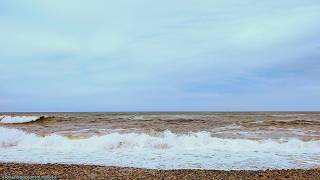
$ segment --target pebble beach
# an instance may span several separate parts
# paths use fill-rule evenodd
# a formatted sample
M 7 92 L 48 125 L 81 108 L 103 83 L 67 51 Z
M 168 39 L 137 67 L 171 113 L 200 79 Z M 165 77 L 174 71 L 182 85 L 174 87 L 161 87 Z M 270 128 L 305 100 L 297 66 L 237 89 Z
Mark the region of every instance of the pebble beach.
M 320 178 L 320 168 L 310 169 L 304 170 L 300 169 L 280 170 L 260 170 L 256 171 L 244 170 L 234 170 L 230 171 L 214 170 L 198 170 L 194 169 L 174 170 L 163 170 L 145 169 L 137 168 L 115 167 L 91 165 L 60 164 L 37 164 L 15 163 L 0 163 L 0 179 L 11 179 L 23 179 L 21 178 L 30 179 L 71 179 L 84 180 L 93 179 L 97 180 L 102 179 L 300 179 L 298 180 L 306 179 L 315 180 Z

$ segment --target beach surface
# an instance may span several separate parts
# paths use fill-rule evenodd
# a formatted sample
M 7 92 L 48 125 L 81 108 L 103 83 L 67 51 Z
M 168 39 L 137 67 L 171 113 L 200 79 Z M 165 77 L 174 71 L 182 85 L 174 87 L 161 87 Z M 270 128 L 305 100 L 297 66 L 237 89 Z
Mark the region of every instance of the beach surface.
M 115 167 L 91 165 L 60 164 L 38 164 L 16 163 L 0 163 L 0 179 L 9 178 L 24 178 L 26 177 L 40 179 L 114 179 L 308 179 L 313 180 L 320 179 L 320 168 L 301 170 L 303 169 L 277 170 L 257 170 L 259 171 L 241 170 L 226 171 L 218 170 L 192 170 L 188 169 L 182 170 L 160 170 L 136 168 Z

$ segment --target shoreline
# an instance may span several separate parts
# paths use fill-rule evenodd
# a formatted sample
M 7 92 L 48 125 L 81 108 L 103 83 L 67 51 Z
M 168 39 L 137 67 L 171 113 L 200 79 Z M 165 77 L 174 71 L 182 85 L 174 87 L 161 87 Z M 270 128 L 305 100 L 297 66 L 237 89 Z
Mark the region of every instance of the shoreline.
M 308 169 L 287 169 L 257 170 L 211 170 L 189 169 L 165 170 L 145 169 L 141 168 L 121 167 L 110 166 L 92 165 L 64 164 L 40 164 L 18 163 L 12 163 L 0 162 L 0 179 L 4 179 L 4 177 L 14 177 L 18 178 L 25 177 L 31 177 L 39 179 L 320 179 L 320 168 Z

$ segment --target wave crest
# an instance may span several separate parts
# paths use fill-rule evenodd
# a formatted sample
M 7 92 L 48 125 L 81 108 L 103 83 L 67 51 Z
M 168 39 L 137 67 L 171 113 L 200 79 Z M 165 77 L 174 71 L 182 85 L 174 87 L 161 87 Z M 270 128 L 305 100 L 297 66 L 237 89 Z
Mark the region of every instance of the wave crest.
M 0 116 L 0 123 L 5 124 L 13 124 L 28 123 L 36 121 L 45 119 L 46 118 L 48 117 L 44 116 Z
M 183 150 L 189 149 L 193 150 L 198 149 L 209 149 L 217 151 L 254 151 L 298 153 L 316 152 L 320 154 L 320 140 L 304 141 L 295 138 L 274 140 L 269 139 L 261 140 L 240 139 L 236 139 L 212 137 L 210 133 L 205 131 L 201 132 L 184 134 L 175 134 L 168 130 L 163 132 L 154 134 L 152 135 L 144 133 L 112 133 L 99 136 L 94 135 L 88 138 L 68 138 L 68 137 L 56 134 L 52 134 L 47 136 L 41 136 L 31 133 L 27 133 L 22 130 L 0 127 L 0 149 L 8 146 L 1 146 L 1 144 L 8 144 L 22 148 L 46 148 L 50 147 L 52 149 L 59 148 L 65 148 L 65 150 L 75 151 L 83 147 L 91 150 L 134 149 L 160 149 Z
M 268 140 L 228 139 L 214 137 L 208 132 L 202 132 L 183 134 L 177 134 L 167 131 L 153 135 L 142 133 L 112 133 L 99 136 L 93 136 L 88 138 L 74 139 L 59 135 L 53 134 L 46 136 L 39 136 L 35 134 L 29 134 L 17 129 L 11 129 L 0 127 L 0 161 L 19 161 L 41 163 L 83 163 L 124 166 L 167 169 L 184 168 L 227 169 L 254 169 L 277 168 L 296 168 L 311 167 L 316 165 L 320 165 L 320 140 L 308 141 L 304 141 L 297 139 Z

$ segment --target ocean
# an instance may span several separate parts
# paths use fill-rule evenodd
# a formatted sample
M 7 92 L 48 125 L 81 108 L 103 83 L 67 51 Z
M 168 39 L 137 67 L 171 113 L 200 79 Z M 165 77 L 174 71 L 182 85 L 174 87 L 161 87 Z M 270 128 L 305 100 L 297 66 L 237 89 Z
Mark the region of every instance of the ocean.
M 100 165 L 156 169 L 215 169 L 219 170 L 294 169 L 300 169 L 316 167 L 320 167 L 320 112 L 159 112 L 137 113 L 126 113 L 0 113 L 0 162 L 56 163 L 91 164 Z

